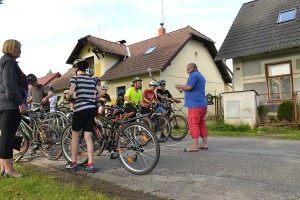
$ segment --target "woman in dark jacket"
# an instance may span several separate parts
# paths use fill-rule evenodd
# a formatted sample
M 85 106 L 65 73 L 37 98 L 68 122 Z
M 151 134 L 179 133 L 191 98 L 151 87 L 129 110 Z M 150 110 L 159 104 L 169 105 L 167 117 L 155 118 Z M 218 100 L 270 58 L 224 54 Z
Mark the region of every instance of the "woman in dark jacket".
M 13 144 L 15 135 L 18 127 L 20 123 L 22 113 L 26 113 L 26 108 L 25 104 L 27 99 L 28 91 L 28 83 L 26 75 L 22 72 L 16 60 L 20 56 L 21 52 L 21 43 L 16 40 L 11 39 L 4 42 L 2 51 L 4 54 L 0 60 L 0 159 L 1 175 L 16 177 L 20 177 L 24 176 L 23 174 L 15 171 L 13 167 Z

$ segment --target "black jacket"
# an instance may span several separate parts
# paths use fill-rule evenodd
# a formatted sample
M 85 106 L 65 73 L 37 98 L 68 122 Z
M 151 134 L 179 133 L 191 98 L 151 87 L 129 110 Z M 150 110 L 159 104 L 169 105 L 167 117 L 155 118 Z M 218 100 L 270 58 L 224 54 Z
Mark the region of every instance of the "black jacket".
M 28 81 L 26 76 L 22 71 L 19 66 L 15 58 L 14 58 L 8 54 L 5 54 L 1 57 L 0 62 L 0 110 L 18 109 L 18 106 L 23 104 L 23 102 L 26 106 L 26 102 L 28 94 Z

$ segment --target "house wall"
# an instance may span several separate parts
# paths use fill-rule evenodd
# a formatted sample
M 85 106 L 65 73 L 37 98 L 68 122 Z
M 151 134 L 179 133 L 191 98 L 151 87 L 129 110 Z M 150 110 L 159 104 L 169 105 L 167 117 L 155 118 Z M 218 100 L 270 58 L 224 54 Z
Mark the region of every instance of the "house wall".
M 187 75 L 186 68 L 187 64 L 193 62 L 197 64 L 198 70 L 202 73 L 206 80 L 206 94 L 210 93 L 213 95 L 217 95 L 226 91 L 231 91 L 230 87 L 225 84 L 219 71 L 213 59 L 208 51 L 204 46 L 205 45 L 194 40 L 190 40 L 173 60 L 170 66 L 167 67 L 165 71 L 161 72 L 160 77 L 161 79 L 165 79 L 167 83 L 166 87 L 174 97 L 179 98 L 184 98 L 184 94 L 178 92 L 176 88 L 171 83 L 185 84 L 188 78 L 188 73 Z M 215 106 L 208 106 L 208 112 L 215 114 Z M 187 113 L 187 109 L 183 108 L 184 112 Z
M 266 72 L 265 67 L 266 64 L 279 62 L 286 61 L 292 61 L 292 68 L 294 87 L 294 91 L 300 91 L 300 50 L 288 53 L 283 53 L 283 52 L 270 55 L 262 55 L 254 57 L 241 58 L 237 58 L 233 59 L 233 74 L 234 72 L 233 81 L 233 90 L 236 91 L 251 90 L 255 90 L 260 94 L 266 94 L 267 92 Z

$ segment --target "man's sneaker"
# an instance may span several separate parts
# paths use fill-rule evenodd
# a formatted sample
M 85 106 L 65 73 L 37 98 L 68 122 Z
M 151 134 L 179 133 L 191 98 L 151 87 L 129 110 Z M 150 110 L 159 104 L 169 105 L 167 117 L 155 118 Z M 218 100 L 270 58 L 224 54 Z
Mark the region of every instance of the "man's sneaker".
M 23 155 L 18 153 L 19 154 L 14 154 L 13 157 L 13 162 L 18 162 L 22 157 L 23 159 Z
M 89 167 L 87 166 L 85 167 L 85 171 L 87 171 L 91 173 L 97 172 L 96 171 L 96 170 L 94 166 L 93 165 Z
M 63 167 L 65 168 L 63 169 L 70 171 L 77 171 L 78 169 L 78 164 L 77 163 L 73 165 L 70 163 L 69 163 Z
M 165 134 L 162 132 L 160 136 L 160 138 L 166 138 Z

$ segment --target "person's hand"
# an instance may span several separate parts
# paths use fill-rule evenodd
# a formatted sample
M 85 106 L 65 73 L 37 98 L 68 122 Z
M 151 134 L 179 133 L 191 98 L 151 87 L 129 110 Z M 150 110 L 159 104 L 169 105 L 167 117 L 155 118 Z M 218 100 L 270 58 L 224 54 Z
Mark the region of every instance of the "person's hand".
M 19 106 L 19 112 L 23 114 L 25 114 L 27 111 L 26 106 L 23 104 Z
M 47 101 L 46 97 L 41 100 L 41 104 L 45 104 Z

